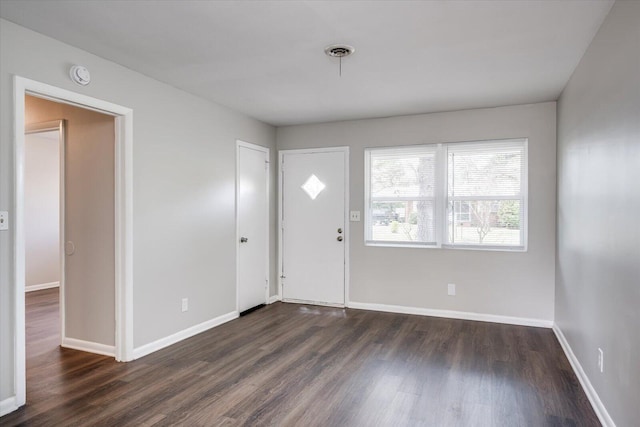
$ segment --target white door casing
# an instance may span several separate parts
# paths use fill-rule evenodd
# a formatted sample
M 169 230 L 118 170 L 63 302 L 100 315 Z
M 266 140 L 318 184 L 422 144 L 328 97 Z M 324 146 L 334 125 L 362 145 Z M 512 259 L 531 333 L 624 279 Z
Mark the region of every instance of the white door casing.
M 241 141 L 237 141 L 236 208 L 237 281 L 237 312 L 243 312 L 267 302 L 269 289 L 269 263 L 269 149 Z
M 345 306 L 347 301 L 348 256 L 348 224 L 347 217 L 348 195 L 348 148 L 344 147 L 326 149 L 290 150 L 280 152 L 281 209 L 280 216 L 281 294 L 283 301 L 320 304 L 324 305 Z
M 14 395 L 8 412 L 26 404 L 25 304 L 25 246 L 24 223 L 24 187 L 25 95 L 29 94 L 94 110 L 114 116 L 116 129 L 115 164 L 115 250 L 116 254 L 115 261 L 116 275 L 115 292 L 116 296 L 115 313 L 116 323 L 115 358 L 119 361 L 133 360 L 133 293 L 132 289 L 133 275 L 132 269 L 133 249 L 133 212 L 132 208 L 133 192 L 133 151 L 132 147 L 133 135 L 133 110 L 119 105 L 18 76 L 14 76 L 13 113 L 14 183 L 13 260 L 14 282 L 13 292 L 14 296 Z

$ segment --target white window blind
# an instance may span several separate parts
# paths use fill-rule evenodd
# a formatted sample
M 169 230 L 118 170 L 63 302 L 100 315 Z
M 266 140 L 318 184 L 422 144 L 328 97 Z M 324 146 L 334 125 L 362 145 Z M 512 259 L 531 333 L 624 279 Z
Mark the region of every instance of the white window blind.
M 365 241 L 369 245 L 416 246 L 485 249 L 524 250 L 526 246 L 526 225 L 527 139 L 484 141 L 464 143 L 432 144 L 408 147 L 366 149 L 365 154 L 366 184 Z
M 436 245 L 435 207 L 436 201 L 436 146 L 422 146 L 402 149 L 380 149 L 368 151 L 369 178 L 368 235 L 367 240 L 373 242 L 387 242 Z
M 524 193 L 523 189 L 525 166 L 525 140 L 520 140 L 494 142 L 482 142 L 467 144 L 447 144 L 447 224 L 446 243 L 450 245 L 466 245 L 490 247 L 503 247 L 524 248 Z

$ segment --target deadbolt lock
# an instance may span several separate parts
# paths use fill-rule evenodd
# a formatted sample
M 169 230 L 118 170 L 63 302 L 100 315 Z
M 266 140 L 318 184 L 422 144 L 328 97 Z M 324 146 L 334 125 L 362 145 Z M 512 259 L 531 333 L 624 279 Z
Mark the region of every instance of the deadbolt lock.
M 338 228 L 337 231 L 338 233 L 342 233 L 343 232 L 342 228 Z

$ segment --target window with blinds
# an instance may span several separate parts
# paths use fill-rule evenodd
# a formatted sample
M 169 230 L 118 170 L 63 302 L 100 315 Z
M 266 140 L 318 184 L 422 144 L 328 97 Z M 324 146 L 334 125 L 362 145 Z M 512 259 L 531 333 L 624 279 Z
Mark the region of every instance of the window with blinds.
M 447 224 L 446 243 L 452 245 L 465 245 L 491 247 L 510 247 L 514 249 L 524 249 L 524 193 L 523 189 L 525 166 L 525 140 L 508 141 L 447 144 Z
M 424 245 L 437 245 L 435 220 L 436 188 L 436 146 L 422 146 L 409 148 L 369 150 L 368 154 L 369 176 L 368 232 L 367 241 L 374 242 L 416 243 Z
M 365 154 L 366 184 L 365 241 L 370 245 L 441 247 L 479 249 L 526 250 L 526 225 L 527 139 L 420 145 L 411 147 L 366 149 Z

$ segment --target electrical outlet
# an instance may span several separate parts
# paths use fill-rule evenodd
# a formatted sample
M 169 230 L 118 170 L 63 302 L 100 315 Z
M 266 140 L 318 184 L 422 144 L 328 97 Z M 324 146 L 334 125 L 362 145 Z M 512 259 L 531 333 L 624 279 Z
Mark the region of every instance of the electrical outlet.
M 604 371 L 604 354 L 602 349 L 600 348 L 598 348 L 598 367 L 601 373 L 605 372 Z
M 455 296 L 456 294 L 456 285 L 451 283 L 449 284 L 448 285 L 448 295 L 451 296 Z
M 360 221 L 360 211 L 350 211 L 350 221 L 356 222 Z
M 184 312 L 188 311 L 188 298 L 182 298 L 182 312 Z

